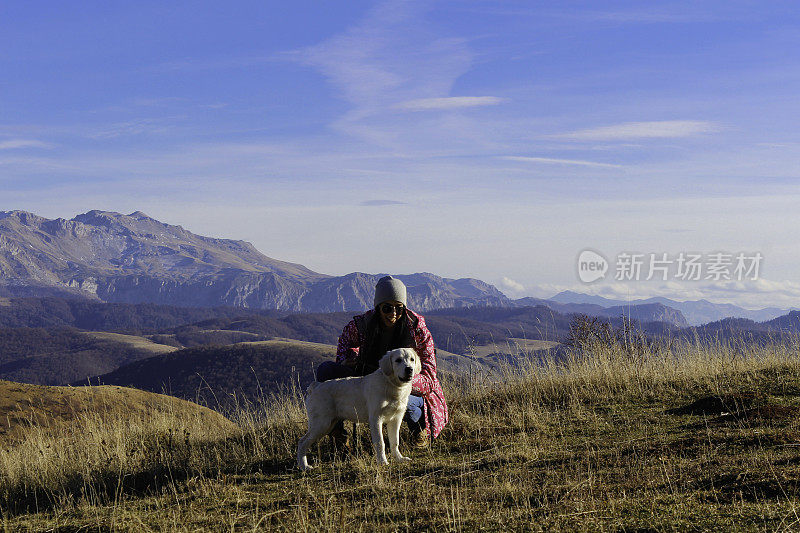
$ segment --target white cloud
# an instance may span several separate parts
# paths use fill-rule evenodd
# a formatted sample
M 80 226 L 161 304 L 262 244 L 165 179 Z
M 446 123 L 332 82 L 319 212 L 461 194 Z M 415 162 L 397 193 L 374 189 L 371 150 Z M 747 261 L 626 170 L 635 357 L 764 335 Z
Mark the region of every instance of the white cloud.
M 171 97 L 149 98 L 139 97 L 133 99 L 132 103 L 137 106 L 152 107 L 159 107 L 167 105 L 178 102 L 182 102 L 186 100 L 186 98 L 178 97 Z
M 627 282 L 609 281 L 609 282 L 590 285 L 573 286 L 570 290 L 577 292 L 595 295 L 615 300 L 629 301 L 659 296 L 680 301 L 698 300 L 704 298 L 708 299 L 709 295 L 701 284 L 691 283 L 683 283 L 669 282 L 665 283 L 645 282 Z
M 10 139 L 12 140 L 0 141 L 0 150 L 6 150 L 24 148 L 48 148 L 52 146 L 44 142 L 32 139 Z
M 455 78 L 465 72 L 470 62 L 469 54 L 462 40 L 442 38 L 436 35 L 420 18 L 422 10 L 410 3 L 387 1 L 379 4 L 358 24 L 322 43 L 295 53 L 293 57 L 320 70 L 348 101 L 359 107 L 369 107 L 392 98 L 395 102 L 439 94 L 448 94 Z
M 674 120 L 668 121 L 630 122 L 554 135 L 557 138 L 584 141 L 609 141 L 654 138 L 679 138 L 718 131 L 719 127 L 710 122 L 691 120 Z
M 181 61 L 172 61 L 159 64 L 151 67 L 146 70 L 157 72 L 186 72 L 212 70 L 235 69 L 241 69 L 253 67 L 276 62 L 280 59 L 273 55 L 267 55 L 265 56 L 249 56 L 227 57 L 205 58 L 197 58 Z
M 484 6 L 478 3 L 468 6 L 461 6 L 462 10 L 476 13 L 480 16 L 488 15 L 521 18 L 545 19 L 549 23 L 553 20 L 565 19 L 573 23 L 577 22 L 627 24 L 680 23 L 698 23 L 725 20 L 751 20 L 753 15 L 731 5 L 725 10 L 715 9 L 709 6 L 680 3 L 662 6 L 656 5 L 635 6 L 625 9 L 603 8 L 599 9 L 579 8 L 581 9 L 569 8 L 532 9 L 526 6 L 518 7 L 505 6 L 498 2 L 486 2 Z
M 517 156 L 503 156 L 501 159 L 513 161 L 550 164 L 569 165 L 573 165 L 603 168 L 622 168 L 622 166 L 613 164 L 601 163 L 591 161 L 550 158 L 537 157 Z
M 402 201 L 388 200 L 385 199 L 381 200 L 369 200 L 361 202 L 359 205 L 363 206 L 374 207 L 388 206 L 397 205 L 407 205 L 407 203 Z
M 499 97 L 485 96 L 477 97 L 473 96 L 456 97 L 424 98 L 405 101 L 397 104 L 393 107 L 399 109 L 411 111 L 444 110 L 472 107 L 497 105 L 507 100 Z
M 110 139 L 119 137 L 146 134 L 160 134 L 169 131 L 167 120 L 176 118 L 174 117 L 165 117 L 161 118 L 141 118 L 112 124 L 105 128 L 90 135 L 94 139 Z
M 709 22 L 721 20 L 725 18 L 733 19 L 733 9 L 722 14 L 719 10 L 707 9 L 702 6 L 696 6 L 689 4 L 670 6 L 648 6 L 627 10 L 589 11 L 576 15 L 589 20 L 627 24 L 678 23 Z
M 340 98 L 349 104 L 349 109 L 330 125 L 334 131 L 360 138 L 372 144 L 401 149 L 404 143 L 417 144 L 421 128 L 418 122 L 398 115 L 397 110 L 418 111 L 495 104 L 494 97 L 450 97 L 456 80 L 470 69 L 473 57 L 464 38 L 444 36 L 425 16 L 428 9 L 423 3 L 385 1 L 378 4 L 360 21 L 343 32 L 314 46 L 281 55 L 286 59 L 290 59 L 317 69 L 325 76 Z M 443 118 L 439 123 L 426 123 L 425 131 L 439 139 L 448 139 L 456 135 Z
M 510 292 L 512 296 L 519 295 L 525 291 L 525 286 L 518 282 L 510 278 L 506 277 L 502 277 L 501 282 L 502 288 Z

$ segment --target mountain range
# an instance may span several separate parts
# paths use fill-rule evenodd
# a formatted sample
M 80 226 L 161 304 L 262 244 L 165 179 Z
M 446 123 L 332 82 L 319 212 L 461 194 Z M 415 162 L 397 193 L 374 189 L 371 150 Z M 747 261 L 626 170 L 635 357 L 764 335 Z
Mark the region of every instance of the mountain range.
M 525 297 L 512 301 L 513 307 L 544 306 L 557 312 L 567 314 L 583 314 L 593 316 L 616 318 L 623 316 L 629 319 L 645 322 L 665 322 L 678 327 L 685 327 L 690 325 L 681 311 L 660 303 L 654 302 L 635 305 L 622 305 L 604 306 L 593 303 L 576 302 L 564 303 L 551 299 L 542 299 L 530 297 Z
M 685 318 L 688 325 L 695 326 L 728 318 L 743 318 L 758 322 L 764 322 L 789 313 L 790 309 L 781 309 L 773 307 L 755 310 L 747 309 L 731 304 L 714 303 L 703 299 L 694 301 L 678 301 L 662 297 L 655 297 L 644 299 L 625 300 L 611 299 L 600 296 L 583 294 L 572 291 L 563 291 L 552 297 L 550 301 L 568 305 L 594 305 L 617 313 L 619 309 L 634 309 L 644 305 L 659 304 L 680 312 Z
M 356 311 L 371 308 L 375 283 L 383 274 L 352 273 L 342 276 L 332 276 L 315 272 L 301 265 L 266 257 L 248 242 L 195 235 L 179 226 L 162 223 L 138 211 L 128 215 L 94 210 L 69 220 L 61 219 L 50 220 L 24 211 L 0 212 L 0 296 L 78 296 L 119 303 L 150 303 L 199 307 L 226 306 L 306 312 Z M 509 299 L 493 286 L 476 279 L 449 279 L 426 273 L 396 276 L 409 287 L 409 306 L 418 310 L 479 305 L 505 305 Z
M 375 283 L 383 274 L 355 272 L 340 276 L 318 273 L 302 265 L 267 257 L 246 241 L 204 237 L 154 219 L 139 211 L 126 215 L 114 212 L 93 210 L 68 220 L 61 218 L 51 220 L 23 210 L 0 212 L 0 297 L 76 297 L 111 303 L 147 303 L 187 307 L 229 307 L 290 312 L 316 312 L 359 311 L 371 308 Z M 422 312 L 437 309 L 490 306 L 499 307 L 522 307 L 542 305 L 561 313 L 577 313 L 608 317 L 624 316 L 645 322 L 661 321 L 680 327 L 703 324 L 729 317 L 740 317 L 758 321 L 768 320 L 788 312 L 780 309 L 747 310 L 730 304 L 715 304 L 707 301 L 681 302 L 661 297 L 627 302 L 565 291 L 550 299 L 531 298 L 511 299 L 492 285 L 473 278 L 450 279 L 428 273 L 394 275 L 408 285 L 409 307 Z

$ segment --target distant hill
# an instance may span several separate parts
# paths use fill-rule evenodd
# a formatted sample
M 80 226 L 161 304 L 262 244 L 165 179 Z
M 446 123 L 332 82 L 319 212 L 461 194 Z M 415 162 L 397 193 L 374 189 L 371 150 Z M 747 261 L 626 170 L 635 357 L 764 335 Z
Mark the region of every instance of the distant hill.
M 794 310 L 785 315 L 777 317 L 771 320 L 764 322 L 764 325 L 770 329 L 795 333 L 800 333 L 800 311 Z
M 426 321 L 438 346 L 457 353 L 469 353 L 470 347 L 505 342 L 509 339 L 522 339 L 563 342 L 569 336 L 570 324 L 577 314 L 563 314 L 545 306 L 506 308 L 495 307 L 435 310 L 426 314 Z M 671 336 L 682 330 L 669 322 L 653 322 L 639 321 L 634 318 L 635 326 L 651 336 Z M 621 328 L 623 320 L 620 315 L 600 317 L 614 327 Z
M 788 310 L 773 307 L 753 310 L 747 309 L 731 304 L 717 304 L 706 300 L 686 301 L 678 301 L 660 297 L 655 297 L 644 299 L 636 299 L 628 301 L 604 298 L 600 296 L 583 294 L 572 291 L 564 291 L 554 296 L 549 300 L 559 304 L 582 305 L 594 305 L 607 308 L 614 307 L 635 307 L 653 304 L 660 304 L 681 312 L 685 318 L 688 325 L 695 326 L 728 318 L 746 318 L 759 322 L 767 321 L 787 313 Z
M 174 350 L 175 348 L 154 343 L 144 338 L 135 338 L 103 333 L 86 333 L 73 328 L 0 328 L 0 379 L 43 385 L 63 385 L 75 381 L 79 381 L 98 374 L 108 372 L 130 362 L 150 357 L 156 354 Z
M 10 298 L 0 305 L 0 327 L 64 327 L 138 335 L 160 335 L 159 343 L 181 347 L 238 342 L 250 339 L 235 336 L 237 331 L 268 337 L 284 337 L 331 344 L 336 342 L 343 326 L 358 312 L 298 313 L 225 307 L 215 308 L 192 308 L 146 304 L 108 304 L 83 300 L 54 298 Z M 670 323 L 681 322 L 679 314 L 671 315 L 660 306 L 650 306 L 642 313 L 636 313 L 639 308 L 625 309 L 602 308 L 598 306 L 538 304 L 534 306 L 512 306 L 441 309 L 425 312 L 428 324 L 442 348 L 460 353 L 471 343 L 488 343 L 509 335 L 509 325 L 520 336 L 549 340 L 567 332 L 570 314 L 581 313 L 617 319 L 624 314 L 646 323 L 657 316 Z M 510 325 L 497 317 L 528 317 Z M 527 334 L 518 328 L 518 324 L 528 324 Z M 451 322 L 457 316 L 459 324 Z
M 273 392 L 282 387 L 290 387 L 293 383 L 304 389 L 314 378 L 314 370 L 322 361 L 334 359 L 336 347 L 331 345 L 290 340 L 273 340 L 260 342 L 242 343 L 226 346 L 206 346 L 181 350 L 153 357 L 124 366 L 112 372 L 92 378 L 91 384 L 117 385 L 166 394 L 189 400 L 217 409 L 232 408 L 238 399 L 247 398 L 251 399 Z
M 107 304 L 83 300 L 12 298 L 0 303 L 0 379 L 47 385 L 62 385 L 75 382 L 85 383 L 87 377 L 108 374 L 123 366 L 163 353 L 181 349 L 228 345 L 252 341 L 266 341 L 278 338 L 335 345 L 344 326 L 356 312 L 287 314 L 283 312 L 229 308 L 200 309 L 142 304 Z M 454 355 L 445 365 L 454 370 L 471 369 L 469 358 L 477 346 L 516 346 L 522 341 L 543 341 L 562 342 L 567 336 L 573 315 L 560 313 L 544 306 L 531 307 L 475 307 L 426 311 L 426 321 L 445 362 L 445 351 Z M 652 336 L 674 332 L 677 326 L 667 323 L 642 322 L 643 326 Z M 611 309 L 607 317 L 612 324 L 619 325 L 621 313 Z M 502 361 L 514 350 L 504 349 L 496 356 Z M 482 365 L 496 364 L 489 358 L 478 362 Z
M 728 318 L 703 325 L 694 329 L 710 333 L 720 332 L 719 333 L 735 334 L 739 332 L 756 333 L 767 333 L 772 335 L 779 334 L 800 334 L 800 311 L 792 311 L 787 314 L 777 317 L 771 320 L 760 322 L 756 322 L 752 320 L 743 318 Z
M 115 303 L 109 304 L 72 297 L 69 298 L 44 297 L 6 298 L 0 300 L 0 327 L 72 327 L 84 330 L 111 331 L 119 333 L 141 334 L 156 333 L 171 328 L 207 320 L 230 319 L 253 316 L 278 317 L 287 313 L 269 310 L 251 310 L 231 307 L 197 308 L 148 304 L 125 304 Z
M 688 326 L 688 322 L 681 311 L 668 306 L 662 303 L 644 303 L 637 305 L 626 305 L 607 307 L 605 311 L 597 316 L 622 317 L 642 322 L 664 322 L 679 327 L 684 327 Z
M 0 296 L 78 296 L 107 302 L 144 303 L 200 307 L 223 306 L 308 312 L 356 311 L 371 308 L 375 283 L 383 274 L 353 273 L 336 277 L 315 272 L 301 265 L 266 257 L 247 242 L 198 236 L 178 226 L 162 223 L 138 211 L 127 215 L 96 210 L 68 219 L 51 220 L 23 211 L 0 212 Z M 509 299 L 493 286 L 476 279 L 447 279 L 428 273 L 397 275 L 409 288 L 409 306 L 422 311 L 434 308 L 479 305 L 505 305 Z
M 623 317 L 643 322 L 665 322 L 677 327 L 685 327 L 690 325 L 681 311 L 661 303 L 642 303 L 634 305 L 623 304 L 617 305 L 599 305 L 590 301 L 585 303 L 571 302 L 564 302 L 527 297 L 513 301 L 516 307 L 528 306 L 544 306 L 564 314 L 583 314 L 591 316 L 619 318 Z M 608 304 L 613 301 L 607 300 Z
M 200 406 L 168 396 L 123 387 L 48 387 L 4 381 L 0 381 L 0 445 L 6 446 L 23 437 L 31 425 L 55 429 L 76 422 L 80 417 L 106 418 L 117 423 L 123 420 L 146 420 L 158 414 L 175 419 L 175 428 L 192 428 L 196 430 L 233 429 L 234 425 L 220 414 Z
M 548 301 L 564 304 L 590 304 L 602 307 L 609 307 L 629 303 L 623 300 L 615 300 L 599 296 L 579 293 L 567 290 L 568 291 L 563 291 L 548 299 Z

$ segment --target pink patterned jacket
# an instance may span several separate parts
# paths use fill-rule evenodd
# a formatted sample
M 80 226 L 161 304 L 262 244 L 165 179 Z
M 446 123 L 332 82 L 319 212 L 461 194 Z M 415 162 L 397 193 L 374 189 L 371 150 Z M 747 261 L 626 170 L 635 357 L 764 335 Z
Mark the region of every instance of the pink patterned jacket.
M 432 438 L 436 438 L 449 420 L 448 410 L 441 385 L 438 379 L 434 345 L 431 334 L 426 326 L 424 317 L 407 310 L 407 314 L 409 330 L 413 332 L 417 352 L 420 357 L 422 370 L 414 379 L 412 383 L 412 394 L 424 397 L 424 412 L 425 422 Z M 345 327 L 338 341 L 336 361 L 341 364 L 355 360 L 365 340 L 357 325 L 356 319 L 368 321 L 373 311 L 369 311 L 352 319 Z

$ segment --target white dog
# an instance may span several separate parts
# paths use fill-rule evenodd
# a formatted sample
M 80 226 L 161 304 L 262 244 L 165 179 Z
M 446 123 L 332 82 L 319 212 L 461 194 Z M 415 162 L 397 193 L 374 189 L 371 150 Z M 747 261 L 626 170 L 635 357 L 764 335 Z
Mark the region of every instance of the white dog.
M 410 348 L 399 348 L 388 352 L 381 358 L 379 369 L 366 376 L 330 380 L 322 383 L 313 383 L 309 386 L 306 407 L 308 415 L 308 431 L 299 441 L 297 453 L 298 467 L 302 470 L 310 469 L 306 457 L 308 449 L 331 430 L 338 421 L 346 419 L 358 422 L 369 422 L 375 455 L 379 465 L 388 464 L 383 437 L 383 425 L 386 423 L 391 454 L 397 461 L 411 461 L 400 453 L 398 445 L 400 425 L 406 410 L 413 379 L 421 370 L 420 359 L 415 350 Z

